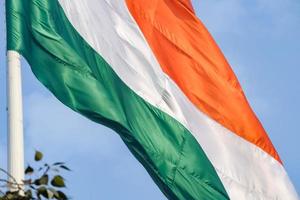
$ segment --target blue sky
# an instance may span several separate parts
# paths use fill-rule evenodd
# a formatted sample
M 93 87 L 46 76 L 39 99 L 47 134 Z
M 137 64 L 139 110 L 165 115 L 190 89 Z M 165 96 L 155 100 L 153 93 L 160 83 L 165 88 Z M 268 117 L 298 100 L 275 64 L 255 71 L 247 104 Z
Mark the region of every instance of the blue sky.
M 194 5 L 198 15 L 206 25 L 220 46 L 238 77 L 253 108 L 272 139 L 299 194 L 300 191 L 300 150 L 299 146 L 300 136 L 299 126 L 300 118 L 300 77 L 300 0 L 254 0 L 250 1 L 232 0 L 195 0 Z M 165 199 L 143 168 L 131 155 L 125 146 L 114 132 L 102 126 L 89 121 L 65 107 L 52 96 L 33 76 L 27 64 L 23 60 L 23 89 L 26 163 L 30 163 L 35 148 L 44 152 L 48 161 L 66 161 L 74 171 L 67 176 L 68 192 L 76 200 L 87 199 L 91 200 L 104 199 L 144 200 Z M 6 168 L 6 86 L 4 0 L 0 0 L 0 167 Z

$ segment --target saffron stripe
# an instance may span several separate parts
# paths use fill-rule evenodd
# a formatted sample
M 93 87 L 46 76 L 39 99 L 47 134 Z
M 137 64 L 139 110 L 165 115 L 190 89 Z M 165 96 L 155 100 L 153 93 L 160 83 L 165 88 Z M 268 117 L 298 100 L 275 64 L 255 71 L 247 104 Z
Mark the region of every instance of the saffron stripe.
M 142 1 L 126 0 L 130 12 L 137 22 L 154 53 L 164 72 L 175 82 L 194 105 L 213 119 L 221 124 L 225 127 L 246 140 L 256 145 L 272 156 L 281 163 L 279 156 L 261 124 L 250 107 L 239 83 L 231 68 L 220 50 L 207 30 L 194 13 L 190 12 L 180 1 L 169 0 L 165 1 L 159 0 L 146 0 Z

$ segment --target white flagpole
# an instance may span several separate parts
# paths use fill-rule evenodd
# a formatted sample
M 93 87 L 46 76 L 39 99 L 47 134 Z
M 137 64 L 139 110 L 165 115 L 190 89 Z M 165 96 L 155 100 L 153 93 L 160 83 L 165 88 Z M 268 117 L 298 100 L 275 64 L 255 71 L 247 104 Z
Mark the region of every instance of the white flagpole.
M 24 179 L 24 155 L 23 132 L 23 119 L 22 96 L 21 69 L 20 53 L 14 51 L 7 51 L 7 100 L 8 108 L 7 112 L 8 128 L 8 173 L 15 178 L 14 179 L 10 178 L 10 182 L 15 180 L 20 185 Z M 10 186 L 13 191 L 16 187 Z

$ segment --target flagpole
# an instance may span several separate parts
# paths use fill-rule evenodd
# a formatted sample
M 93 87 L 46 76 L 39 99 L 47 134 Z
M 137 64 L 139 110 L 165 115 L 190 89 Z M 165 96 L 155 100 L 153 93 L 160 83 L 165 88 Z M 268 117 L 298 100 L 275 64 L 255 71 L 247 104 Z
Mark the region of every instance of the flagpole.
M 22 87 L 21 78 L 21 66 L 20 55 L 18 52 L 9 50 L 7 53 L 7 102 L 8 106 L 7 109 L 8 131 L 8 172 L 14 179 L 10 178 L 10 181 L 16 181 L 19 185 L 24 179 L 24 159 L 23 124 Z M 12 190 L 17 188 L 10 186 Z

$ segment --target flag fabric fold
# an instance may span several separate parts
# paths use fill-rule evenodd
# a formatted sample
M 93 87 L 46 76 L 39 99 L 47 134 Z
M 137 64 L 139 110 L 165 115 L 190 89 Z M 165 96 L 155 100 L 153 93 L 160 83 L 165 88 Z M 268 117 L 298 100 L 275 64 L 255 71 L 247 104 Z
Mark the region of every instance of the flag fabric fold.
M 75 111 L 98 123 L 108 126 L 117 132 L 133 154 L 143 165 L 164 194 L 170 199 L 215 199 L 284 199 L 297 200 L 298 196 L 286 173 L 278 155 L 262 126 L 251 109 L 233 72 L 211 36 L 197 17 L 189 0 L 145 0 L 141 1 L 125 0 L 87 0 L 83 1 L 57 0 L 46 1 L 42 0 L 6 0 L 7 26 L 7 48 L 21 53 L 29 63 L 35 76 L 63 103 Z

